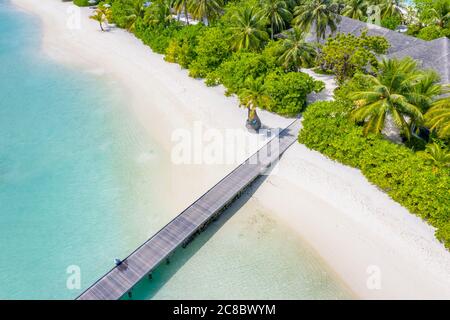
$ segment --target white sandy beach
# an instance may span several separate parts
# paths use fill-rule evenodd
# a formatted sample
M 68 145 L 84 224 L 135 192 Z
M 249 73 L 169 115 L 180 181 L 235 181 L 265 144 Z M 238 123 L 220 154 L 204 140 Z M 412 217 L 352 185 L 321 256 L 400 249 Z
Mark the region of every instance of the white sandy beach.
M 334 162 L 300 144 L 296 144 L 286 152 L 280 162 L 278 170 L 267 178 L 253 196 L 276 220 L 286 224 L 318 252 L 360 299 L 412 299 L 423 298 L 450 299 L 450 253 L 433 237 L 434 229 L 393 201 L 385 194 L 369 183 L 359 171 Z M 239 107 L 236 98 L 226 98 L 221 87 L 209 88 L 200 81 L 188 77 L 186 70 L 181 70 L 178 65 L 165 62 L 161 55 L 155 54 L 132 35 L 122 30 L 114 29 L 110 32 L 100 32 L 97 23 L 88 19 L 90 9 L 84 8 L 77 12 L 70 3 L 57 0 L 11 0 L 15 5 L 40 17 L 43 23 L 42 50 L 51 57 L 63 63 L 116 80 L 126 90 L 130 109 L 159 144 L 168 150 L 174 146 L 171 137 L 174 130 L 181 128 L 191 129 L 198 120 L 209 128 L 222 130 L 229 129 L 243 129 L 247 112 Z M 183 208 L 215 183 L 233 168 L 235 164 L 223 165 L 171 165 L 171 191 L 177 196 L 171 198 L 174 212 Z M 293 121 L 260 110 L 259 115 L 264 124 L 273 128 L 283 128 Z M 380 286 L 370 287 L 366 283 L 379 274 Z M 186 186 L 190 192 L 185 192 Z

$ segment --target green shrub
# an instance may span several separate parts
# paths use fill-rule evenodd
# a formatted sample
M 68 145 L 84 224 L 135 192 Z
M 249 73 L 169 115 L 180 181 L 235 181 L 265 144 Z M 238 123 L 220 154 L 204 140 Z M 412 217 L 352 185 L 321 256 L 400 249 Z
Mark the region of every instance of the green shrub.
M 89 0 L 73 0 L 73 3 L 78 6 L 83 7 L 92 5 L 87 1 Z
M 351 107 L 346 102 L 319 102 L 309 106 L 303 116 L 303 128 L 299 136 L 299 142 L 304 144 L 308 147 L 316 150 L 333 159 L 361 170 L 368 180 L 386 192 L 393 199 L 437 228 L 436 235 L 443 242 L 448 249 L 450 247 L 450 168 L 437 168 L 427 162 L 421 157 L 406 147 L 389 142 L 378 135 L 369 134 L 366 138 L 362 133 L 362 129 L 348 119 L 348 113 Z
M 422 28 L 423 27 L 419 24 L 410 24 L 409 26 L 408 24 L 408 29 L 406 33 L 408 35 L 412 36 L 417 37 L 417 35 Z
M 198 38 L 202 33 L 205 29 L 204 25 L 199 24 L 193 25 L 182 27 L 179 32 L 170 40 L 166 53 L 165 60 L 169 62 L 177 63 L 184 68 L 188 68 L 195 59 L 197 55 L 195 48 L 196 48 L 198 42 Z
M 366 72 L 374 69 L 377 64 L 377 55 L 385 54 L 390 46 L 388 41 L 384 37 L 378 36 L 368 36 L 366 30 L 358 37 L 352 34 L 347 34 L 339 33 L 334 37 L 328 39 L 322 48 L 318 59 L 320 67 L 325 71 L 330 71 L 334 73 L 338 82 L 341 83 L 347 79 L 351 78 L 356 72 Z
M 128 16 L 134 13 L 134 1 L 124 0 L 113 0 L 115 1 L 111 1 L 112 23 L 113 21 L 118 27 L 122 28 L 126 28 L 128 23 Z
M 353 76 L 354 77 L 345 81 L 345 82 L 335 89 L 334 94 L 335 98 L 339 100 L 345 101 L 349 103 L 353 102 L 348 98 L 350 94 L 351 93 L 355 92 L 364 91 L 365 89 L 369 89 L 370 85 L 371 84 L 368 84 L 367 80 L 363 78 L 361 73 L 358 73 Z
M 171 40 L 176 36 L 177 32 L 181 29 L 180 25 L 176 23 L 172 23 L 168 26 L 160 25 L 155 25 L 149 26 L 145 24 L 140 20 L 136 23 L 136 27 L 134 32 L 137 37 L 142 40 L 144 44 L 148 45 L 153 51 L 161 54 L 165 54 Z
M 425 27 L 420 30 L 417 35 L 417 37 L 423 40 L 427 40 L 428 41 L 436 39 L 447 36 L 450 36 L 450 29 L 441 28 L 435 25 L 432 25 Z
M 394 30 L 399 26 L 401 25 L 402 21 L 401 17 L 396 15 L 388 17 L 382 19 L 381 22 L 381 26 L 389 29 Z
M 208 27 L 197 39 L 198 43 L 195 49 L 196 56 L 194 61 L 191 64 L 189 68 L 190 70 L 189 75 L 195 78 L 205 78 L 221 64 L 225 60 L 232 54 L 228 40 L 229 34 L 223 27 Z
M 305 108 L 307 95 L 313 91 L 321 91 L 324 87 L 324 83 L 320 81 L 316 81 L 308 75 L 300 72 L 291 72 L 285 73 L 277 70 L 270 73 L 265 77 L 263 87 L 266 94 L 271 97 L 273 102 L 270 107 L 269 111 L 288 116 L 293 116 L 299 114 Z
M 206 82 L 209 85 L 223 84 L 227 89 L 227 94 L 238 93 L 241 89 L 250 87 L 246 83 L 257 79 L 264 76 L 277 67 L 271 63 L 267 57 L 259 53 L 240 51 L 232 55 L 229 59 L 224 62 L 213 72 L 208 75 Z

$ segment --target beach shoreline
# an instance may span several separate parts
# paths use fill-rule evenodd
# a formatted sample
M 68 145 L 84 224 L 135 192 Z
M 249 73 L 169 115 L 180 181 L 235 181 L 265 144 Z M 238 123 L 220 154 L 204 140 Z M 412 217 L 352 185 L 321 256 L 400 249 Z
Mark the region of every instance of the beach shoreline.
M 267 178 L 253 196 L 276 220 L 287 225 L 302 238 L 309 243 L 336 273 L 355 293 L 360 299 L 410 299 L 423 298 L 450 299 L 450 253 L 433 236 L 434 229 L 410 213 L 368 182 L 359 171 L 334 162 L 297 143 L 286 152 L 279 164 L 279 168 Z M 173 147 L 172 132 L 180 128 L 192 128 L 195 122 L 203 123 L 206 127 L 221 130 L 242 130 L 247 112 L 239 108 L 236 97 L 224 97 L 222 87 L 207 88 L 201 80 L 189 78 L 186 70 L 164 61 L 162 56 L 154 53 L 133 36 L 125 31 L 117 29 L 104 33 L 100 32 L 97 23 L 88 19 L 89 8 L 79 9 L 57 0 L 36 1 L 28 0 L 11 0 L 14 5 L 40 17 L 43 25 L 42 51 L 48 56 L 64 64 L 117 81 L 130 98 L 128 106 L 151 136 L 168 152 Z M 231 170 L 236 164 L 207 166 L 198 165 L 171 166 L 173 191 L 178 197 L 172 204 L 174 212 L 181 210 Z M 265 112 L 259 112 L 263 123 L 273 128 L 283 128 L 293 121 Z M 368 282 L 379 273 L 381 286 L 371 287 Z M 191 192 L 184 192 L 187 186 Z

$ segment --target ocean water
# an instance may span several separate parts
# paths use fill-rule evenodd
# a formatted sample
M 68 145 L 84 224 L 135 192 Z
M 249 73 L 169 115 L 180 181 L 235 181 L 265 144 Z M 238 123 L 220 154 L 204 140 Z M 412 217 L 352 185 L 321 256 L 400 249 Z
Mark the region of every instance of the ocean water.
M 15 10 L 6 0 L 0 0 L 0 295 L 0 299 L 72 299 L 113 266 L 113 258 L 126 256 L 174 216 L 161 201 L 161 193 L 169 191 L 164 179 L 169 177 L 168 156 L 144 131 L 126 108 L 126 96 L 117 83 L 101 76 L 72 69 L 49 60 L 39 51 L 40 25 L 36 18 Z M 177 252 L 169 265 L 163 265 L 155 271 L 151 281 L 144 279 L 133 291 L 133 299 L 226 298 L 329 299 L 352 298 L 353 294 L 311 248 L 286 226 L 276 221 L 262 208 L 254 207 L 251 191 L 186 248 Z M 81 289 L 67 288 L 68 268 L 74 266 L 81 271 Z
M 310 246 L 287 226 L 274 219 L 252 196 L 262 180 L 259 180 L 237 201 L 190 244 L 184 249 L 179 249 L 171 259 L 169 265 L 165 264 L 154 272 L 151 279 L 144 279 L 133 291 L 131 299 L 286 299 L 352 299 L 356 297 L 351 291 L 322 260 Z
M 112 266 L 114 257 L 124 257 L 151 233 L 157 230 L 168 220 L 163 207 L 157 200 L 157 188 L 161 187 L 164 168 L 158 148 L 140 129 L 136 121 L 127 115 L 121 92 L 115 83 L 91 74 L 81 73 L 48 60 L 39 50 L 40 35 L 39 20 L 14 10 L 5 0 L 0 0 L 0 253 L 0 298 L 74 298 L 81 290 L 68 290 L 66 284 L 68 266 L 80 267 L 82 287 L 86 287 Z

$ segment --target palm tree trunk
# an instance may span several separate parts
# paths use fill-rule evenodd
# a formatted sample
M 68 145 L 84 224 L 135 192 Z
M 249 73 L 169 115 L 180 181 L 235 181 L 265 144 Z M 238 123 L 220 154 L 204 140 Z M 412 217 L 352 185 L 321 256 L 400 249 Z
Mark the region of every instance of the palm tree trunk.
M 104 33 L 105 30 L 104 29 L 101 21 L 99 21 L 99 24 L 102 32 L 103 31 Z
M 184 13 L 186 18 L 186 22 L 188 26 L 189 25 L 189 21 L 187 7 L 187 0 L 185 0 L 184 5 Z
M 258 132 L 261 127 L 261 122 L 257 114 L 256 109 L 257 108 L 249 107 L 248 108 L 248 117 L 246 122 L 246 126 L 247 128 L 252 130 Z
M 273 18 L 271 21 L 271 40 L 275 39 L 274 38 L 274 29 L 273 31 L 274 27 Z
M 254 117 L 254 113 L 252 112 L 252 108 L 250 107 L 246 108 L 248 109 L 248 120 L 249 120 L 251 121 Z

